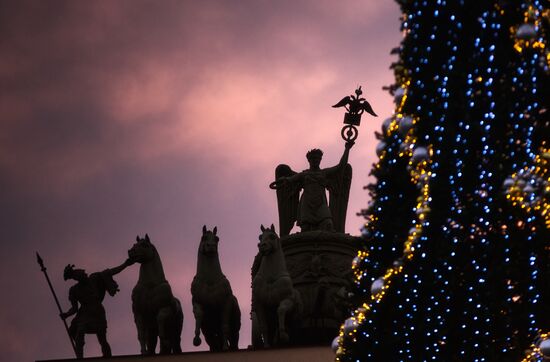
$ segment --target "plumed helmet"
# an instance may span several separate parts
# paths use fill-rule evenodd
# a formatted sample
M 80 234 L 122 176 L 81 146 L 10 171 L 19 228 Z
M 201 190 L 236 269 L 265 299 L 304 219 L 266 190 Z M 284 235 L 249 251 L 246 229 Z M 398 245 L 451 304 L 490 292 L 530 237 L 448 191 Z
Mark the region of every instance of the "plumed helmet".
M 65 268 L 63 273 L 64 279 L 65 281 L 71 278 L 72 277 L 75 265 L 68 264 Z

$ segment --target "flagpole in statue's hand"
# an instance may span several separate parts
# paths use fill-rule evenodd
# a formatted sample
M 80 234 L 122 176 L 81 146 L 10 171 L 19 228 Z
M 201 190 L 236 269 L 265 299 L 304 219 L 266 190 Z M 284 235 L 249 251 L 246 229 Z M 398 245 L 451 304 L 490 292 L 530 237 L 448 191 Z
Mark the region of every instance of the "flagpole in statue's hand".
M 44 274 L 55 301 L 61 315 L 63 312 L 57 297 L 50 280 L 45 267 L 42 259 L 38 253 L 37 251 L 36 253 L 37 261 L 41 268 L 41 270 Z M 63 323 L 65 327 L 65 329 L 69 337 L 71 344 L 72 347 L 76 357 L 78 358 L 77 352 L 76 351 L 76 347 L 72 338 L 70 334 L 69 329 L 65 320 L 65 319 L 62 318 Z

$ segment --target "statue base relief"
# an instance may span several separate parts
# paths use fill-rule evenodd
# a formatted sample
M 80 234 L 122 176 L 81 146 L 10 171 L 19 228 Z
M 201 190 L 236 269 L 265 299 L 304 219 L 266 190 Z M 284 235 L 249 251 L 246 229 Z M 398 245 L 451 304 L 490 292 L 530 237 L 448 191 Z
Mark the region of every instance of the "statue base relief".
M 288 235 L 281 238 L 281 242 L 287 266 L 295 288 L 300 292 L 303 304 L 303 314 L 300 319 L 299 325 L 293 327 L 291 345 L 329 345 L 338 333 L 341 324 L 348 315 L 348 293 L 351 289 L 352 277 L 351 264 L 360 245 L 360 237 L 355 237 L 345 233 L 326 231 L 308 231 Z

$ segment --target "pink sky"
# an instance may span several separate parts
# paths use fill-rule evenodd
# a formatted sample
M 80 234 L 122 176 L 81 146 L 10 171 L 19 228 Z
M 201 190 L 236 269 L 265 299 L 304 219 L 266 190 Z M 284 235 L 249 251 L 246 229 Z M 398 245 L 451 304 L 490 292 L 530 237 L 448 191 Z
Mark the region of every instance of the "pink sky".
M 196 252 L 203 224 L 219 227 L 221 266 L 231 283 L 242 311 L 241 348 L 250 344 L 250 268 L 255 253 L 260 224 L 278 224 L 275 193 L 268 188 L 278 163 L 288 163 L 295 171 L 307 168 L 305 153 L 316 146 L 325 152 L 324 167 L 337 163 L 344 148 L 340 135 L 344 110 L 329 107 L 360 85 L 379 118 L 365 117 L 350 158 L 354 171 L 346 231 L 356 235 L 363 221 L 354 214 L 367 205 L 368 195 L 363 189 L 372 163 L 376 161 L 374 132 L 392 112 L 392 97 L 380 88 L 394 81 L 389 65 L 396 59 L 388 54 L 400 41 L 398 5 L 389 1 L 246 1 L 93 1 L 10 1 L 0 4 L 0 192 L 3 237 L 0 288 L 4 291 L 0 313 L 0 349 L 5 360 L 12 361 L 72 357 L 72 352 L 47 286 L 34 258 L 34 251 L 42 253 L 64 309 L 69 307 L 67 293 L 71 283 L 62 281 L 62 269 L 70 262 L 91 272 L 120 264 L 137 234 L 149 233 L 161 255 L 168 280 L 184 306 L 183 350 L 202 350 L 191 345 L 194 321 L 191 309 L 190 283 L 195 273 Z M 135 265 L 118 276 L 121 292 L 114 298 L 107 297 L 108 338 L 114 354 L 135 354 L 139 351 L 129 296 L 139 274 Z M 85 356 L 101 354 L 94 336 L 87 337 Z

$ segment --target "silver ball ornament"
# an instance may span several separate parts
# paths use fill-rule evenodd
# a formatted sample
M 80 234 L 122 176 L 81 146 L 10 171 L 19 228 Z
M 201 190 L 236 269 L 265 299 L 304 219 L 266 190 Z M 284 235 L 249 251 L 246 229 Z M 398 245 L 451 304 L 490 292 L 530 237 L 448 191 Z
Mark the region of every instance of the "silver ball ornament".
M 529 23 L 527 23 L 520 26 L 519 26 L 516 32 L 516 37 L 519 39 L 526 40 L 530 40 L 535 38 L 537 34 L 536 29 L 534 25 Z
M 378 156 L 379 157 L 382 155 L 386 147 L 386 143 L 383 141 L 381 141 L 376 147 L 376 153 Z
M 429 158 L 429 154 L 427 148 L 423 147 L 417 147 L 413 152 L 411 159 L 413 162 L 414 163 L 418 163 L 426 160 Z
M 401 119 L 398 130 L 399 134 L 403 137 L 405 137 L 409 131 L 413 126 L 413 120 L 411 117 L 407 116 Z
M 545 339 L 539 344 L 539 348 L 542 354 L 545 358 L 550 358 L 550 339 Z
M 334 338 L 331 344 L 332 351 L 335 353 L 336 353 L 339 347 L 340 342 L 341 338 L 342 337 L 338 336 Z
M 357 325 L 358 325 L 356 320 L 351 318 L 349 318 L 345 320 L 344 325 L 344 333 L 347 334 L 351 333 L 356 329 Z
M 384 281 L 382 278 L 378 278 L 372 283 L 371 288 L 371 294 L 374 295 L 378 294 L 379 293 L 383 290 L 384 285 Z
M 405 94 L 405 92 L 404 88 L 400 87 L 394 93 L 394 100 L 396 104 L 400 104 L 402 99 Z
M 513 186 L 514 182 L 513 178 L 509 177 L 508 178 L 507 177 L 503 183 L 503 187 L 506 189 L 511 188 L 509 187 Z
M 393 120 L 392 118 L 387 118 L 382 124 L 382 130 L 383 134 L 386 134 Z
M 527 184 L 523 189 L 524 192 L 527 193 L 532 193 L 536 190 L 534 188 L 531 184 Z

